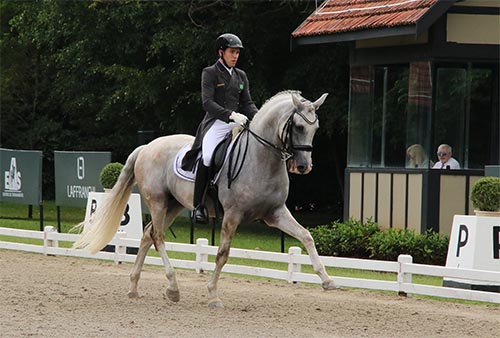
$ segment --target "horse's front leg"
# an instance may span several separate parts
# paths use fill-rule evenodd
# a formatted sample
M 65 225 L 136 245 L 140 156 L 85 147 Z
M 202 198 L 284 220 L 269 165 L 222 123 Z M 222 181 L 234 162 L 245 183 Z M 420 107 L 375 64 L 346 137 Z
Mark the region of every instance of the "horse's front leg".
M 218 290 L 217 285 L 220 275 L 221 271 L 223 267 L 226 263 L 228 259 L 231 243 L 233 237 L 237 227 L 238 222 L 231 220 L 226 214 L 223 219 L 221 233 L 220 246 L 219 244 L 218 252 L 216 258 L 216 264 L 215 269 L 209 281 L 207 286 L 208 290 L 208 306 L 211 308 L 224 308 L 223 303 L 220 299 L 218 295 Z
M 325 268 L 318 255 L 314 240 L 308 230 L 306 229 L 296 221 L 287 208 L 284 205 L 282 208 L 278 209 L 272 214 L 264 219 L 264 220 L 269 226 L 277 228 L 297 239 L 304 245 L 309 255 L 314 270 L 322 280 L 322 285 L 323 289 L 328 290 L 336 289 L 337 288 L 333 280 L 328 275 Z

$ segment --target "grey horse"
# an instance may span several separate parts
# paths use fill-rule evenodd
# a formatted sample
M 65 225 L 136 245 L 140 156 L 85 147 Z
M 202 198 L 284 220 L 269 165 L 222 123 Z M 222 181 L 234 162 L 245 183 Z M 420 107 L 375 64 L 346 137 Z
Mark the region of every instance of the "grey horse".
M 299 240 L 308 252 L 314 271 L 320 276 L 324 290 L 336 289 L 335 283 L 328 275 L 319 257 L 312 237 L 309 232 L 295 220 L 285 204 L 289 188 L 288 171 L 299 174 L 308 174 L 312 168 L 312 140 L 319 126 L 316 110 L 323 104 L 327 94 L 323 94 L 317 101 L 311 102 L 303 98 L 298 91 L 284 91 L 275 95 L 264 104 L 243 133 L 248 133 L 247 137 L 241 137 L 239 149 L 246 149 L 243 163 L 241 163 L 243 156 L 239 156 L 239 163 L 224 163 L 218 182 L 218 196 L 224 212 L 215 269 L 208 283 L 208 305 L 213 308 L 224 307 L 217 293 L 217 284 L 223 267 L 227 261 L 232 239 L 239 224 L 244 221 L 263 220 L 268 226 L 277 228 Z M 193 183 L 178 177 L 173 168 L 176 155 L 182 147 L 193 142 L 194 137 L 187 135 L 171 135 L 158 138 L 148 144 L 136 148 L 129 156 L 116 184 L 111 191 L 109 196 L 88 222 L 78 224 L 84 230 L 73 248 L 83 248 L 92 253 L 99 251 L 112 239 L 118 228 L 134 183 L 138 186 L 140 193 L 151 213 L 151 221 L 145 229 L 135 263 L 130 275 L 131 283 L 129 297 L 138 297 L 137 285 L 147 252 L 153 243 L 161 257 L 169 283 L 166 296 L 173 301 L 179 301 L 180 297 L 175 271 L 169 262 L 164 243 L 164 232 L 184 208 L 193 210 Z M 228 174 L 231 166 L 239 172 L 228 187 Z M 209 205 L 209 214 L 214 215 L 213 205 Z

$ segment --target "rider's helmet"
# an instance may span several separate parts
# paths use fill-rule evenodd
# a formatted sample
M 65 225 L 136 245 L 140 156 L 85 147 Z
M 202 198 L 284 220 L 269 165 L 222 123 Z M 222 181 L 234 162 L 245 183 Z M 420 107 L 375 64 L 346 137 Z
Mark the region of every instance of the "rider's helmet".
M 220 49 L 224 50 L 228 48 L 237 48 L 242 49 L 244 48 L 242 43 L 239 37 L 233 34 L 229 33 L 226 33 L 221 35 L 217 38 L 216 43 L 215 49 L 217 54 Z

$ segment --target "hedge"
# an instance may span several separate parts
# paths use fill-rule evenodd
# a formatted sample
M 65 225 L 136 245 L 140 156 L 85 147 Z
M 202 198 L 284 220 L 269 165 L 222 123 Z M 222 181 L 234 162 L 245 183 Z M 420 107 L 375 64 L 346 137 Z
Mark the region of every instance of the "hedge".
M 402 229 L 391 229 L 381 230 L 378 224 L 369 219 L 364 223 L 350 218 L 346 223 L 337 221 L 310 229 L 311 234 L 315 241 L 318 252 L 321 255 L 371 259 L 395 261 L 400 254 L 408 254 L 412 256 L 415 263 L 438 265 L 445 265 L 449 238 L 430 230 L 423 234 L 415 234 L 414 230 Z

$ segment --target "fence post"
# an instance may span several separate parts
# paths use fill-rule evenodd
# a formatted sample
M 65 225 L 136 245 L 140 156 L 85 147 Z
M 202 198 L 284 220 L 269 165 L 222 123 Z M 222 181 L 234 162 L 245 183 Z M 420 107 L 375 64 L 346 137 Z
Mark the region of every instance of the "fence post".
M 301 248 L 293 246 L 289 248 L 288 253 L 289 257 L 288 270 L 288 283 L 293 283 L 294 281 L 294 273 L 301 272 L 301 264 L 299 263 L 295 263 L 295 257 L 296 255 L 300 255 L 302 252 Z
M 398 295 L 402 296 L 406 296 L 407 294 L 403 290 L 403 283 L 412 283 L 412 274 L 404 271 L 403 264 L 412 264 L 413 260 L 412 256 L 408 255 L 399 255 L 398 258 L 399 269 L 397 278 L 398 284 Z
M 197 273 L 203 273 L 204 271 L 202 267 L 202 263 L 208 262 L 208 254 L 204 253 L 203 250 L 203 246 L 208 246 L 208 243 L 209 245 L 208 239 L 202 238 L 198 238 L 196 241 L 196 249 L 195 247 L 196 256 L 195 261 L 196 259 L 195 268 Z
M 52 226 L 45 226 L 44 229 L 44 237 L 43 241 L 44 251 L 44 255 L 48 255 L 48 248 L 51 247 L 58 247 L 58 240 L 53 240 L 48 238 L 51 233 L 57 233 L 56 229 Z
M 116 244 L 115 245 L 115 249 L 114 262 L 117 264 L 121 264 L 122 262 L 120 259 L 119 255 L 124 254 L 126 254 L 126 246 L 122 245 L 119 240 L 122 238 L 126 238 L 126 233 L 120 230 L 118 230 L 118 231 L 113 238 L 118 240 Z

